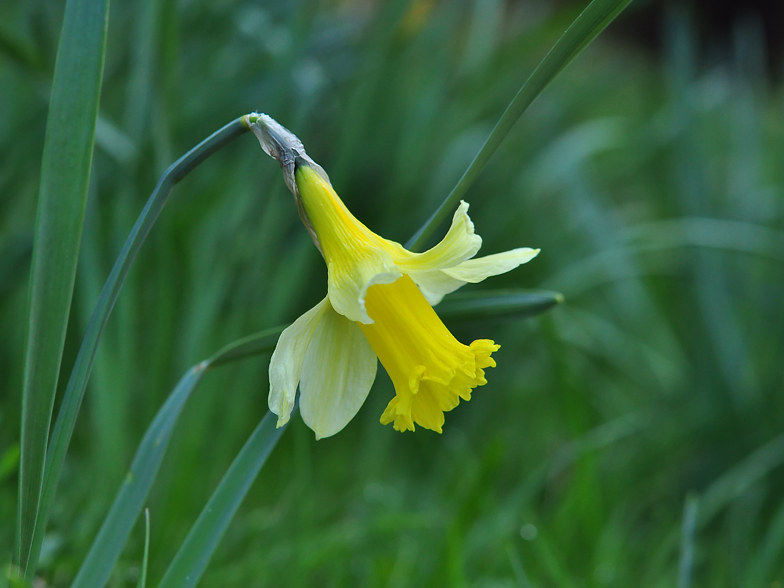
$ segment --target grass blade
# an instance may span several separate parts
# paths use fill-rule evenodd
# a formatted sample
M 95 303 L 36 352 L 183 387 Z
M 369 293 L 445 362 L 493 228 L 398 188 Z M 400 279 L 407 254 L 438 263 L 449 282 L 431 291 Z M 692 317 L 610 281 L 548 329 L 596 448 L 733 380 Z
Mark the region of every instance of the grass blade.
M 453 209 L 479 175 L 490 158 L 519 118 L 536 98 L 562 70 L 630 4 L 632 0 L 593 0 L 565 32 L 526 81 L 507 108 L 482 147 L 457 184 L 434 213 L 408 242 L 405 246 L 411 250 L 420 250 L 436 228 L 453 213 Z
M 692 572 L 694 560 L 695 542 L 695 535 L 697 524 L 699 508 L 699 499 L 697 495 L 692 493 L 688 495 L 685 502 L 684 509 L 681 533 L 681 542 L 679 562 L 678 583 L 678 588 L 688 588 L 691 584 Z
M 526 575 L 521 561 L 513 545 L 509 543 L 506 548 L 507 553 L 514 575 L 518 588 L 532 588 L 532 586 Z
M 71 588 L 102 588 L 108 580 L 114 565 L 126 543 L 132 528 L 143 506 L 165 454 L 169 439 L 184 406 L 206 371 L 210 368 L 253 355 L 272 351 L 284 326 L 264 331 L 239 340 L 227 346 L 209 359 L 194 366 L 183 376 L 148 428 L 138 448 L 130 470 L 85 559 Z
M 206 366 L 205 362 L 193 367 L 183 376 L 172 393 L 158 413 L 142 439 L 128 474 L 98 534 L 73 583 L 71 588 L 102 588 L 107 583 L 116 560 L 123 548 L 134 524 L 143 506 L 162 461 L 175 424 L 183 408 L 191 393 L 203 376 Z
M 195 587 L 209 562 L 219 542 L 252 484 L 286 427 L 276 428 L 277 417 L 273 413 L 268 413 L 254 431 L 232 464 L 200 515 L 167 570 L 158 588 L 178 588 Z
M 29 317 L 23 394 L 21 448 L 16 538 L 16 559 L 29 579 L 28 563 L 38 514 L 50 426 L 72 296 L 89 181 L 105 53 L 108 11 L 108 0 L 67 0 L 53 77 L 52 90 L 43 152 L 30 285 Z
M 784 434 L 780 434 L 750 454 L 716 480 L 706 489 L 701 498 L 699 522 L 700 526 L 707 525 L 719 511 L 745 492 L 755 483 L 764 477 L 771 471 L 784 463 Z
M 145 538 L 143 556 L 139 580 L 137 584 L 137 588 L 146 588 L 146 582 L 148 566 L 149 556 L 150 530 L 150 516 L 149 509 L 145 509 L 144 513 L 145 515 Z
M 563 302 L 564 296 L 557 292 L 540 290 L 497 289 L 493 290 L 463 292 L 449 295 L 437 307 L 438 314 L 444 320 L 480 320 L 512 316 L 521 318 L 534 316 L 546 311 Z
M 49 512 L 59 477 L 96 354 L 98 344 L 131 265 L 167 200 L 174 186 L 203 161 L 247 130 L 243 117 L 234 120 L 203 141 L 170 166 L 160 179 L 130 233 L 102 290 L 90 320 L 68 383 L 55 425 L 49 450 L 47 454 L 46 467 L 35 535 L 32 545 L 29 568 L 34 571 L 43 539 Z

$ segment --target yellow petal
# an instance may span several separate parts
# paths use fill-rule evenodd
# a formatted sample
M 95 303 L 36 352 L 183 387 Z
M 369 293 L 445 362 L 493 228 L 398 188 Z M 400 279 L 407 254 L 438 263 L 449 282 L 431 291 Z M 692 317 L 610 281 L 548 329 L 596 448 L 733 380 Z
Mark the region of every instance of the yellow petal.
M 303 420 L 316 434 L 317 439 L 333 435 L 343 429 L 356 414 L 364 402 L 374 381 L 377 368 L 377 357 L 356 323 L 330 309 L 324 315 L 316 330 L 306 356 L 300 384 L 301 392 L 300 407 Z
M 512 250 L 466 261 L 454 267 L 443 269 L 444 273 L 456 279 L 470 283 L 478 283 L 489 277 L 505 273 L 512 270 L 536 257 L 541 249 L 523 248 L 518 248 Z
M 329 297 L 334 309 L 351 320 L 366 323 L 372 323 L 366 312 L 364 299 L 367 289 L 374 284 L 390 283 L 401 275 L 385 246 L 385 241 L 370 230 L 351 214 L 326 180 L 309 165 L 298 166 L 295 174 L 298 189 L 306 214 L 316 233 L 328 267 L 328 287 Z
M 396 430 L 414 430 L 415 423 L 441 433 L 445 413 L 458 405 L 460 399 L 470 400 L 472 389 L 485 384 L 484 368 L 494 366 L 495 362 L 489 355 L 500 347 L 489 340 L 478 340 L 467 346 L 457 341 L 445 326 L 409 276 L 405 275 L 392 284 L 372 286 L 368 291 L 367 310 L 374 322 L 370 325 L 359 325 L 393 382 L 396 394 L 381 417 L 382 424 L 393 423 Z
M 401 276 L 390 256 L 383 250 L 374 247 L 356 248 L 351 254 L 341 255 L 331 255 L 328 261 L 328 294 L 334 309 L 339 313 L 351 320 L 367 324 L 373 322 L 366 312 L 365 301 L 368 288 L 376 284 L 387 284 L 393 282 Z
M 410 275 L 424 296 L 428 303 L 434 306 L 441 302 L 444 296 L 462 287 L 466 282 L 459 280 L 448 275 L 443 270 L 435 270 L 426 272 L 415 272 Z
M 413 253 L 406 250 L 394 242 L 387 242 L 390 253 L 395 262 L 402 271 L 413 276 L 418 272 L 437 270 L 455 266 L 474 256 L 481 249 L 482 240 L 480 236 L 475 233 L 473 223 L 467 213 L 469 206 L 465 201 L 461 201 L 459 206 L 455 213 L 449 230 L 443 240 L 429 250 L 422 253 Z
M 269 370 L 270 392 L 268 401 L 270 410 L 278 416 L 277 426 L 279 427 L 287 423 L 294 405 L 296 393 L 307 351 L 315 332 L 326 311 L 331 309 L 328 298 L 324 298 L 321 302 L 301 316 L 290 326 L 283 331 L 279 339 L 270 361 Z

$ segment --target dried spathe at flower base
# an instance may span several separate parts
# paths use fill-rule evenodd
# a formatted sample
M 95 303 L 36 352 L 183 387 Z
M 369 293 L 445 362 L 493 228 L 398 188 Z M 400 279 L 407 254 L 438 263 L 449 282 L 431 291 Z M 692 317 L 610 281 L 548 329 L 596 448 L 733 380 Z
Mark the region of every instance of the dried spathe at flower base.
M 307 155 L 301 142 L 292 133 L 263 113 L 251 127 L 266 153 L 281 163 L 285 182 L 294 195 L 299 213 L 328 266 L 328 295 L 283 332 L 271 359 L 269 407 L 278 417 L 278 427 L 288 422 L 293 407 L 298 383 L 301 391 L 300 406 L 304 421 L 320 438 L 333 435 L 345 427 L 365 400 L 375 378 L 378 358 L 392 379 L 396 392 L 380 419 L 383 424 L 393 423 L 397 431 L 414 430 L 415 424 L 441 433 L 445 412 L 470 399 L 473 388 L 486 384 L 484 369 L 496 366 L 491 354 L 499 348 L 492 340 L 480 339 L 466 346 L 455 339 L 431 307 L 466 283 L 474 283 L 511 270 L 537 256 L 539 249 L 521 248 L 472 260 L 482 245 L 467 214 L 468 204 L 461 201 L 445 239 L 424 253 L 412 253 L 399 244 L 376 235 L 351 214 L 332 187 L 326 172 Z

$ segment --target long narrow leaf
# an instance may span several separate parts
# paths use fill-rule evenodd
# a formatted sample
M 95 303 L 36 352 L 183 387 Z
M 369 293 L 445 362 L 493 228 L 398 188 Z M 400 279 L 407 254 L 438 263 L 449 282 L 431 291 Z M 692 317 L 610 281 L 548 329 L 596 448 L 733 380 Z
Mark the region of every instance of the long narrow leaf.
M 518 119 L 536 98 L 563 69 L 624 10 L 632 0 L 593 0 L 565 32 L 526 81 L 508 107 L 482 147 L 457 184 L 435 212 L 408 242 L 406 247 L 412 250 L 421 249 L 434 230 L 451 214 L 458 202 L 477 178 L 486 164 Z
M 16 537 L 16 558 L 22 570 L 27 570 L 38 514 L 46 457 L 48 437 L 72 297 L 90 173 L 106 43 L 108 0 L 67 0 L 55 66 L 43 154 L 31 274 L 29 316 L 22 410 L 21 454 Z
M 711 522 L 718 513 L 755 483 L 766 475 L 772 470 L 784 464 L 784 433 L 777 436 L 753 452 L 713 482 L 702 494 L 700 502 L 699 525 L 704 526 Z
M 184 406 L 198 383 L 209 368 L 253 355 L 271 351 L 274 347 L 283 327 L 263 331 L 239 340 L 227 346 L 209 359 L 194 366 L 183 376 L 148 428 L 137 451 L 129 473 L 114 501 L 110 510 L 79 571 L 71 588 L 102 588 L 108 580 L 115 563 L 125 545 L 152 486 L 164 456 L 169 439 Z
M 35 535 L 31 552 L 29 569 L 34 570 L 39 556 L 49 512 L 65 457 L 93 364 L 99 342 L 130 267 L 167 200 L 174 186 L 204 160 L 249 129 L 244 116 L 228 124 L 200 143 L 168 168 L 159 181 L 132 229 L 103 288 L 89 323 L 70 377 L 54 429 L 48 454 Z
M 681 532 L 681 541 L 679 562 L 678 583 L 678 588 L 689 588 L 691 582 L 694 559 L 694 554 L 695 536 L 697 524 L 699 508 L 699 499 L 697 495 L 693 493 L 687 496 L 685 501 Z
M 480 320 L 512 316 L 516 316 L 520 318 L 534 316 L 550 309 L 563 301 L 563 295 L 553 291 L 515 290 L 498 289 L 500 290 L 485 290 L 452 294 L 446 297 L 437 307 L 439 316 L 446 320 Z
M 191 393 L 203 376 L 207 362 L 192 367 L 182 378 L 149 427 L 137 451 L 129 472 L 98 534 L 73 583 L 71 588 L 102 588 L 108 580 L 116 560 L 124 546 L 135 522 L 143 506 L 162 461 L 175 424 L 183 408 Z
M 150 527 L 150 514 L 149 509 L 145 509 L 145 535 L 143 556 L 139 580 L 137 584 L 137 588 L 146 588 L 146 583 L 149 560 Z
M 219 542 L 252 484 L 286 427 L 276 428 L 277 417 L 270 412 L 262 420 L 241 450 L 205 507 L 172 561 L 159 585 L 159 588 L 190 588 L 195 587 L 208 564 Z

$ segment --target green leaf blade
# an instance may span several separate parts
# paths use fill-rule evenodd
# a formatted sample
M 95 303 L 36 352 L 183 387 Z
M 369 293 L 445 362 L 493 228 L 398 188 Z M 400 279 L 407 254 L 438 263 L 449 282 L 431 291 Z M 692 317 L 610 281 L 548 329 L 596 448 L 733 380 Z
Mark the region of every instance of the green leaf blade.
M 137 584 L 137 588 L 146 588 L 146 583 L 149 560 L 150 527 L 150 514 L 149 509 L 145 509 L 145 526 L 144 549 L 139 580 Z
M 49 430 L 69 315 L 84 217 L 104 63 L 109 0 L 67 0 L 56 60 L 43 154 L 30 287 L 29 318 L 23 395 L 21 453 L 16 538 L 16 558 L 23 570 L 27 568 L 36 523 L 44 471 Z
M 247 357 L 274 350 L 281 333 L 288 325 L 268 329 L 245 337 L 227 345 L 211 357 L 208 361 L 211 368 Z
M 249 438 L 216 489 L 169 566 L 158 588 L 192 588 L 196 586 L 226 530 L 251 486 L 286 427 L 276 428 L 277 417 L 270 412 L 265 416 Z
M 466 321 L 510 317 L 522 318 L 535 316 L 548 310 L 563 302 L 564 298 L 561 293 L 543 290 L 497 289 L 457 293 L 447 296 L 436 308 L 440 317 L 445 320 L 461 320 Z
M 73 583 L 71 588 L 103 588 L 108 580 L 115 563 L 126 543 L 158 472 L 174 428 L 184 406 L 192 392 L 203 376 L 207 363 L 201 363 L 190 369 L 181 379 L 148 428 L 139 446 L 128 474 L 88 553 Z
M 157 475 L 173 431 L 185 404 L 209 368 L 270 351 L 274 348 L 283 327 L 276 327 L 245 337 L 226 346 L 207 360 L 195 365 L 184 374 L 149 426 L 138 448 L 129 472 L 116 497 L 73 583 L 71 588 L 102 588 L 108 580 L 113 568 L 125 545 Z M 148 539 L 146 539 L 143 570 L 146 570 Z
M 131 266 L 168 199 L 175 184 L 211 155 L 248 130 L 242 118 L 238 118 L 217 131 L 199 144 L 170 166 L 162 176 L 133 227 L 104 285 L 88 325 L 68 383 L 53 431 L 47 455 L 42 490 L 28 566 L 33 572 L 36 567 L 51 506 L 72 434 L 92 369 L 99 342 Z

